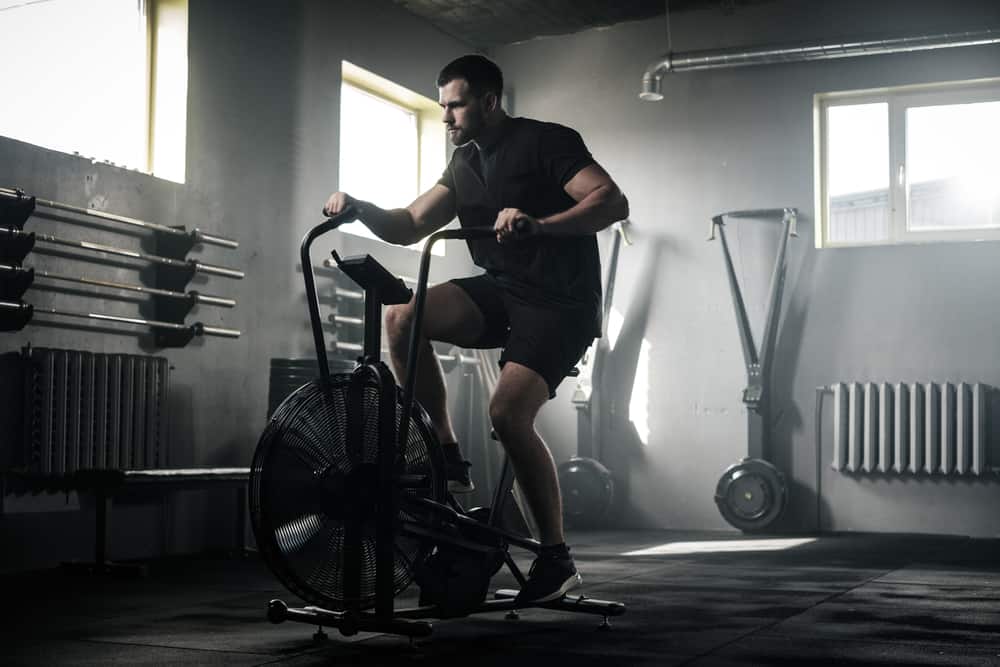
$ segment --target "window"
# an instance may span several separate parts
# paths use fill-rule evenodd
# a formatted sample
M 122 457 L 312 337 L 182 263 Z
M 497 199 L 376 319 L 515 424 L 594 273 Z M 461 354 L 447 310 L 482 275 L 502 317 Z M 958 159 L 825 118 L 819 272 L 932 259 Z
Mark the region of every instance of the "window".
M 0 135 L 175 180 L 184 180 L 187 67 L 187 0 L 0 0 L 0 77 L 7 93 L 0 109 Z
M 342 65 L 340 132 L 339 189 L 361 199 L 370 201 L 383 208 L 398 208 L 407 206 L 422 192 L 433 186 L 445 168 L 445 134 L 437 102 L 409 90 L 345 61 Z M 343 231 L 373 239 L 378 238 L 360 222 L 341 226 Z M 445 243 L 434 246 L 435 254 L 444 254 Z M 424 246 L 422 242 L 410 247 L 419 250 Z
M 1000 136 L 1000 80 L 991 80 L 895 88 L 889 90 L 823 94 L 816 97 L 817 179 L 817 247 L 893 244 L 935 241 L 1000 240 Z

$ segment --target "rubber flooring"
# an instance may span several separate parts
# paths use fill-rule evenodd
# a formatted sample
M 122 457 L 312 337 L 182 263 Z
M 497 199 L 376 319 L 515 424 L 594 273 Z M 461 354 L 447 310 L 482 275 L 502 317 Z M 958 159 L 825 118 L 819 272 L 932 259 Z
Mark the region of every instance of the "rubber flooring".
M 304 605 L 280 585 L 257 555 L 203 555 L 151 561 L 144 577 L 73 574 L 60 570 L 3 575 L 1 665 L 506 665 L 626 666 L 631 665 L 1000 665 L 1000 540 L 898 535 L 847 535 L 751 537 L 723 533 L 605 532 L 571 533 L 570 542 L 584 581 L 581 591 L 586 597 L 623 602 L 628 610 L 602 627 L 602 617 L 537 608 L 524 609 L 512 620 L 503 611 L 435 621 L 431 637 L 412 641 L 397 635 L 364 632 L 348 637 L 329 627 L 325 639 L 314 639 L 315 627 L 291 621 L 272 625 L 266 618 L 267 601 L 278 597 L 292 606 Z M 493 588 L 516 588 L 516 580 L 505 570 L 495 577 Z M 415 605 L 415 585 L 395 601 L 399 608 Z M 529 554 L 513 551 L 526 571 Z

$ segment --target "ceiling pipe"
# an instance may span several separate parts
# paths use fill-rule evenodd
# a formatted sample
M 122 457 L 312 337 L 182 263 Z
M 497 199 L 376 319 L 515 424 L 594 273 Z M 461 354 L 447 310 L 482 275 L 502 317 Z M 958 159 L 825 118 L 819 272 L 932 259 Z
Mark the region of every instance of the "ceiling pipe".
M 957 32 L 864 41 L 835 41 L 785 46 L 707 50 L 667 55 L 649 65 L 643 75 L 640 99 L 648 101 L 659 101 L 663 99 L 662 88 L 662 78 L 667 72 L 701 70 L 819 60 L 929 50 L 958 47 L 987 45 L 1000 43 L 1000 29 L 986 29 L 977 31 Z

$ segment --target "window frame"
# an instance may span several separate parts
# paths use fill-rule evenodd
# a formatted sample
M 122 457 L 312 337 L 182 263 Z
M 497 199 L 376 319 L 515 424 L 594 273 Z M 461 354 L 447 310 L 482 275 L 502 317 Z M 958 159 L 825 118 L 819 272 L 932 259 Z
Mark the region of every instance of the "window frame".
M 908 228 L 909 204 L 909 182 L 907 177 L 906 146 L 907 135 L 906 114 L 908 109 L 930 106 L 967 104 L 983 102 L 1000 102 L 1000 77 L 853 91 L 821 93 L 814 96 L 814 142 L 815 244 L 817 248 L 841 248 L 945 242 L 1000 241 L 1000 227 L 912 230 Z M 828 111 L 831 107 L 866 104 L 887 102 L 889 142 L 888 238 L 872 241 L 843 242 L 830 240 L 830 201 L 827 190 L 829 161 L 828 138 Z

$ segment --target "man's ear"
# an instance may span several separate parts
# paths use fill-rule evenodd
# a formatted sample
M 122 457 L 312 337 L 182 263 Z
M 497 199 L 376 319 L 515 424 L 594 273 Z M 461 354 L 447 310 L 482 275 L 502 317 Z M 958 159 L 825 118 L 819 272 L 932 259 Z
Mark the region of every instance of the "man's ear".
M 500 105 L 499 97 L 494 91 L 490 91 L 484 94 L 484 105 L 489 112 L 493 112 L 499 109 Z

